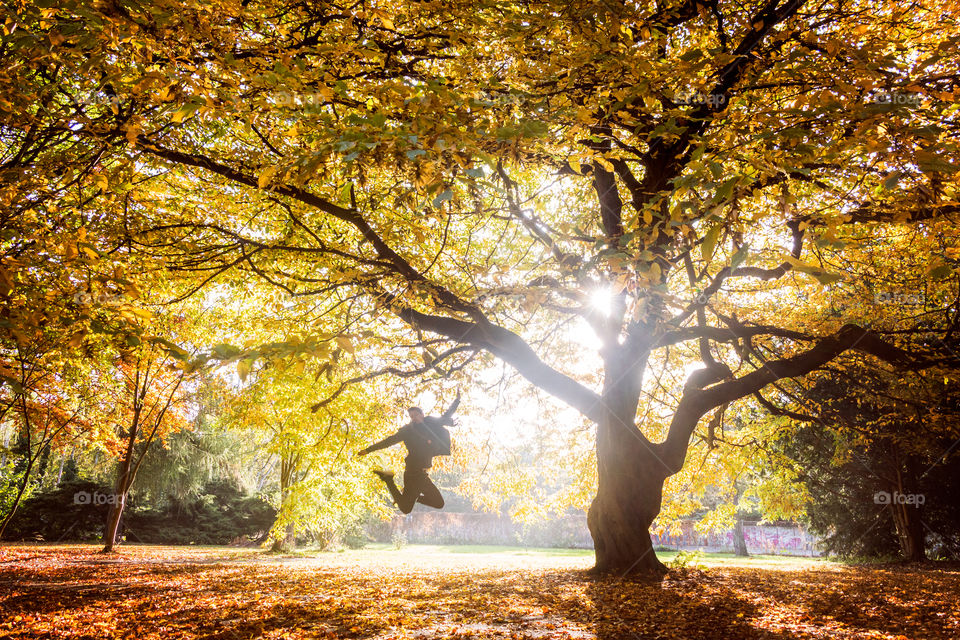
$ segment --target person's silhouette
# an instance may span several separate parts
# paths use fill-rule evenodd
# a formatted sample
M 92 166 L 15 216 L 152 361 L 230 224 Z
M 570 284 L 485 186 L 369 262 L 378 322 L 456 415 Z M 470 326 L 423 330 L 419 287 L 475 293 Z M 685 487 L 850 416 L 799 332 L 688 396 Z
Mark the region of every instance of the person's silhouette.
M 363 456 L 375 451 L 403 442 L 407 449 L 407 453 L 403 475 L 403 492 L 397 486 L 392 472 L 380 470 L 373 471 L 386 485 L 399 509 L 405 514 L 410 513 L 417 502 L 440 510 L 444 505 L 444 500 L 439 490 L 433 483 L 426 472 L 432 465 L 432 458 L 437 455 L 449 455 L 449 435 L 443 425 L 453 425 L 452 416 L 461 401 L 459 392 L 456 398 L 449 408 L 439 417 L 425 417 L 420 407 L 412 407 L 407 410 L 411 420 L 394 434 L 359 451 L 358 455 Z

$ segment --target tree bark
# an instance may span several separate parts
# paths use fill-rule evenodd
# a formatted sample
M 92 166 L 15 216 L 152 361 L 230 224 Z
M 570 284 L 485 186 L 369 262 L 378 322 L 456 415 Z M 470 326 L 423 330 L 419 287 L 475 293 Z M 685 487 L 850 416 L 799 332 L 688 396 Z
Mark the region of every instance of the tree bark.
M 646 574 L 652 577 L 660 577 L 667 571 L 654 552 L 649 529 L 660 509 L 664 475 L 650 472 L 660 463 L 649 455 L 638 454 L 618 456 L 601 461 L 598 455 L 600 474 L 597 493 L 588 511 L 588 526 L 594 542 L 596 558 L 594 571 L 600 573 L 617 573 L 623 575 Z
M 904 560 L 912 562 L 922 562 L 926 560 L 924 531 L 920 516 L 920 508 L 916 506 L 901 504 L 892 505 L 897 534 Z
M 126 496 L 132 481 L 131 475 L 136 442 L 140 424 L 140 407 L 138 403 L 134 410 L 131 425 L 127 434 L 127 441 L 124 455 L 118 467 L 114 493 L 105 528 L 103 539 L 104 544 L 103 553 L 112 552 L 116 541 L 116 537 L 125 502 Z M 135 388 L 139 389 L 139 385 Z
M 636 574 L 659 578 L 667 571 L 654 552 L 649 528 L 660 510 L 663 484 L 670 471 L 661 459 L 660 448 L 649 441 L 635 425 L 634 421 L 639 400 L 639 385 L 646 362 L 645 353 L 634 353 L 632 357 L 608 361 L 607 380 L 603 398 L 604 414 L 597 426 L 598 491 L 588 511 L 588 526 L 594 541 L 596 560 L 594 571 L 600 573 Z
M 893 456 L 896 472 L 896 486 L 891 495 L 891 508 L 903 559 L 910 562 L 922 562 L 926 560 L 924 527 L 921 519 L 922 507 L 917 502 L 920 496 L 913 491 L 918 486 L 916 469 L 918 465 L 915 455 L 901 456 L 899 449 L 894 442 L 893 449 Z M 910 497 L 913 502 L 908 504 L 906 496 Z
M 108 553 L 113 551 L 120 522 L 124 507 L 129 485 L 127 481 L 130 471 L 131 459 L 128 455 L 121 463 L 118 473 L 112 504 L 109 511 L 103 539 L 104 543 L 103 553 Z
M 749 557 L 749 555 L 745 539 L 743 525 L 743 518 L 737 515 L 734 527 L 733 534 L 734 552 L 737 557 Z
M 733 502 L 735 510 L 735 521 L 733 533 L 734 554 L 739 557 L 749 557 L 748 551 L 744 534 L 744 525 L 742 516 L 739 511 L 739 503 L 743 493 L 743 488 L 734 480 L 734 489 L 735 493 Z
M 25 493 L 28 486 L 33 467 L 36 461 L 36 457 L 33 453 L 31 441 L 31 428 L 25 395 L 21 395 L 20 398 L 24 431 L 20 441 L 17 447 L 23 446 L 27 461 L 22 480 L 19 487 L 10 510 L 0 525 L 0 539 L 2 539 L 6 528 L 14 516 Z
M 292 502 L 291 488 L 294 483 L 299 464 L 300 456 L 294 452 L 286 451 L 281 455 L 280 464 L 280 482 L 281 506 L 276 517 L 278 521 L 282 518 L 289 518 Z M 296 539 L 294 523 L 289 520 L 284 528 L 276 533 L 271 548 L 271 552 L 284 552 L 292 550 L 295 546 Z

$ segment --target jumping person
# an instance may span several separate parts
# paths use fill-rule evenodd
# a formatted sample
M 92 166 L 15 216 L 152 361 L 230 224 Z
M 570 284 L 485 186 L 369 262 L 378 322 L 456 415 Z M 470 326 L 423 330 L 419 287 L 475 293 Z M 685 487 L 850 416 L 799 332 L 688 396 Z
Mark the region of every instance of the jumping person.
M 418 407 L 409 407 L 410 422 L 402 427 L 394 434 L 359 451 L 357 455 L 364 456 L 372 452 L 403 442 L 407 449 L 403 479 L 404 485 L 402 493 L 398 488 L 392 472 L 380 470 L 373 471 L 386 485 L 398 508 L 405 514 L 410 513 L 416 502 L 438 509 L 444 507 L 444 500 L 439 490 L 432 482 L 427 473 L 432 464 L 432 456 L 450 455 L 450 439 L 449 432 L 444 425 L 453 425 L 452 416 L 460 403 L 460 395 L 458 391 L 456 398 L 450 407 L 439 417 L 425 417 L 423 411 Z

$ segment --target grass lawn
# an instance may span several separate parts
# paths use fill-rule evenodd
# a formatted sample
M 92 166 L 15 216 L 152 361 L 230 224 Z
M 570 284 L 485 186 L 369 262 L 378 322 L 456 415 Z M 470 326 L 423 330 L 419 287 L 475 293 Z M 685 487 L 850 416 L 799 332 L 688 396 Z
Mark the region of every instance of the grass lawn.
M 702 557 L 699 568 L 673 569 L 663 582 L 651 584 L 611 576 L 595 579 L 584 571 L 592 565 L 592 551 L 574 550 L 410 545 L 398 550 L 387 544 L 333 553 L 268 554 L 259 550 L 216 547 L 123 546 L 116 554 L 102 555 L 92 545 L 30 545 L 0 544 L 0 638 L 373 638 L 380 640 L 407 638 L 597 638 L 608 640 L 687 638 L 777 639 L 820 638 L 960 638 L 960 572 L 956 567 L 848 566 L 814 559 L 768 556 L 739 559 L 722 553 Z

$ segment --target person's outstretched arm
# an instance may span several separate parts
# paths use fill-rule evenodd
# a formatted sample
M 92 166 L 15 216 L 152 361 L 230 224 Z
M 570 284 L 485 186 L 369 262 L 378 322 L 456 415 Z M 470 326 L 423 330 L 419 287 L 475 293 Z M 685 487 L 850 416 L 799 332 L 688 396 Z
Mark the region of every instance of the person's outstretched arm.
M 389 447 L 402 441 L 403 439 L 403 435 L 400 430 L 398 432 L 359 451 L 357 455 L 363 456 L 375 451 Z
M 454 401 L 451 405 L 442 415 L 440 419 L 441 424 L 453 425 L 452 417 L 458 407 L 460 403 L 460 395 L 459 390 Z

